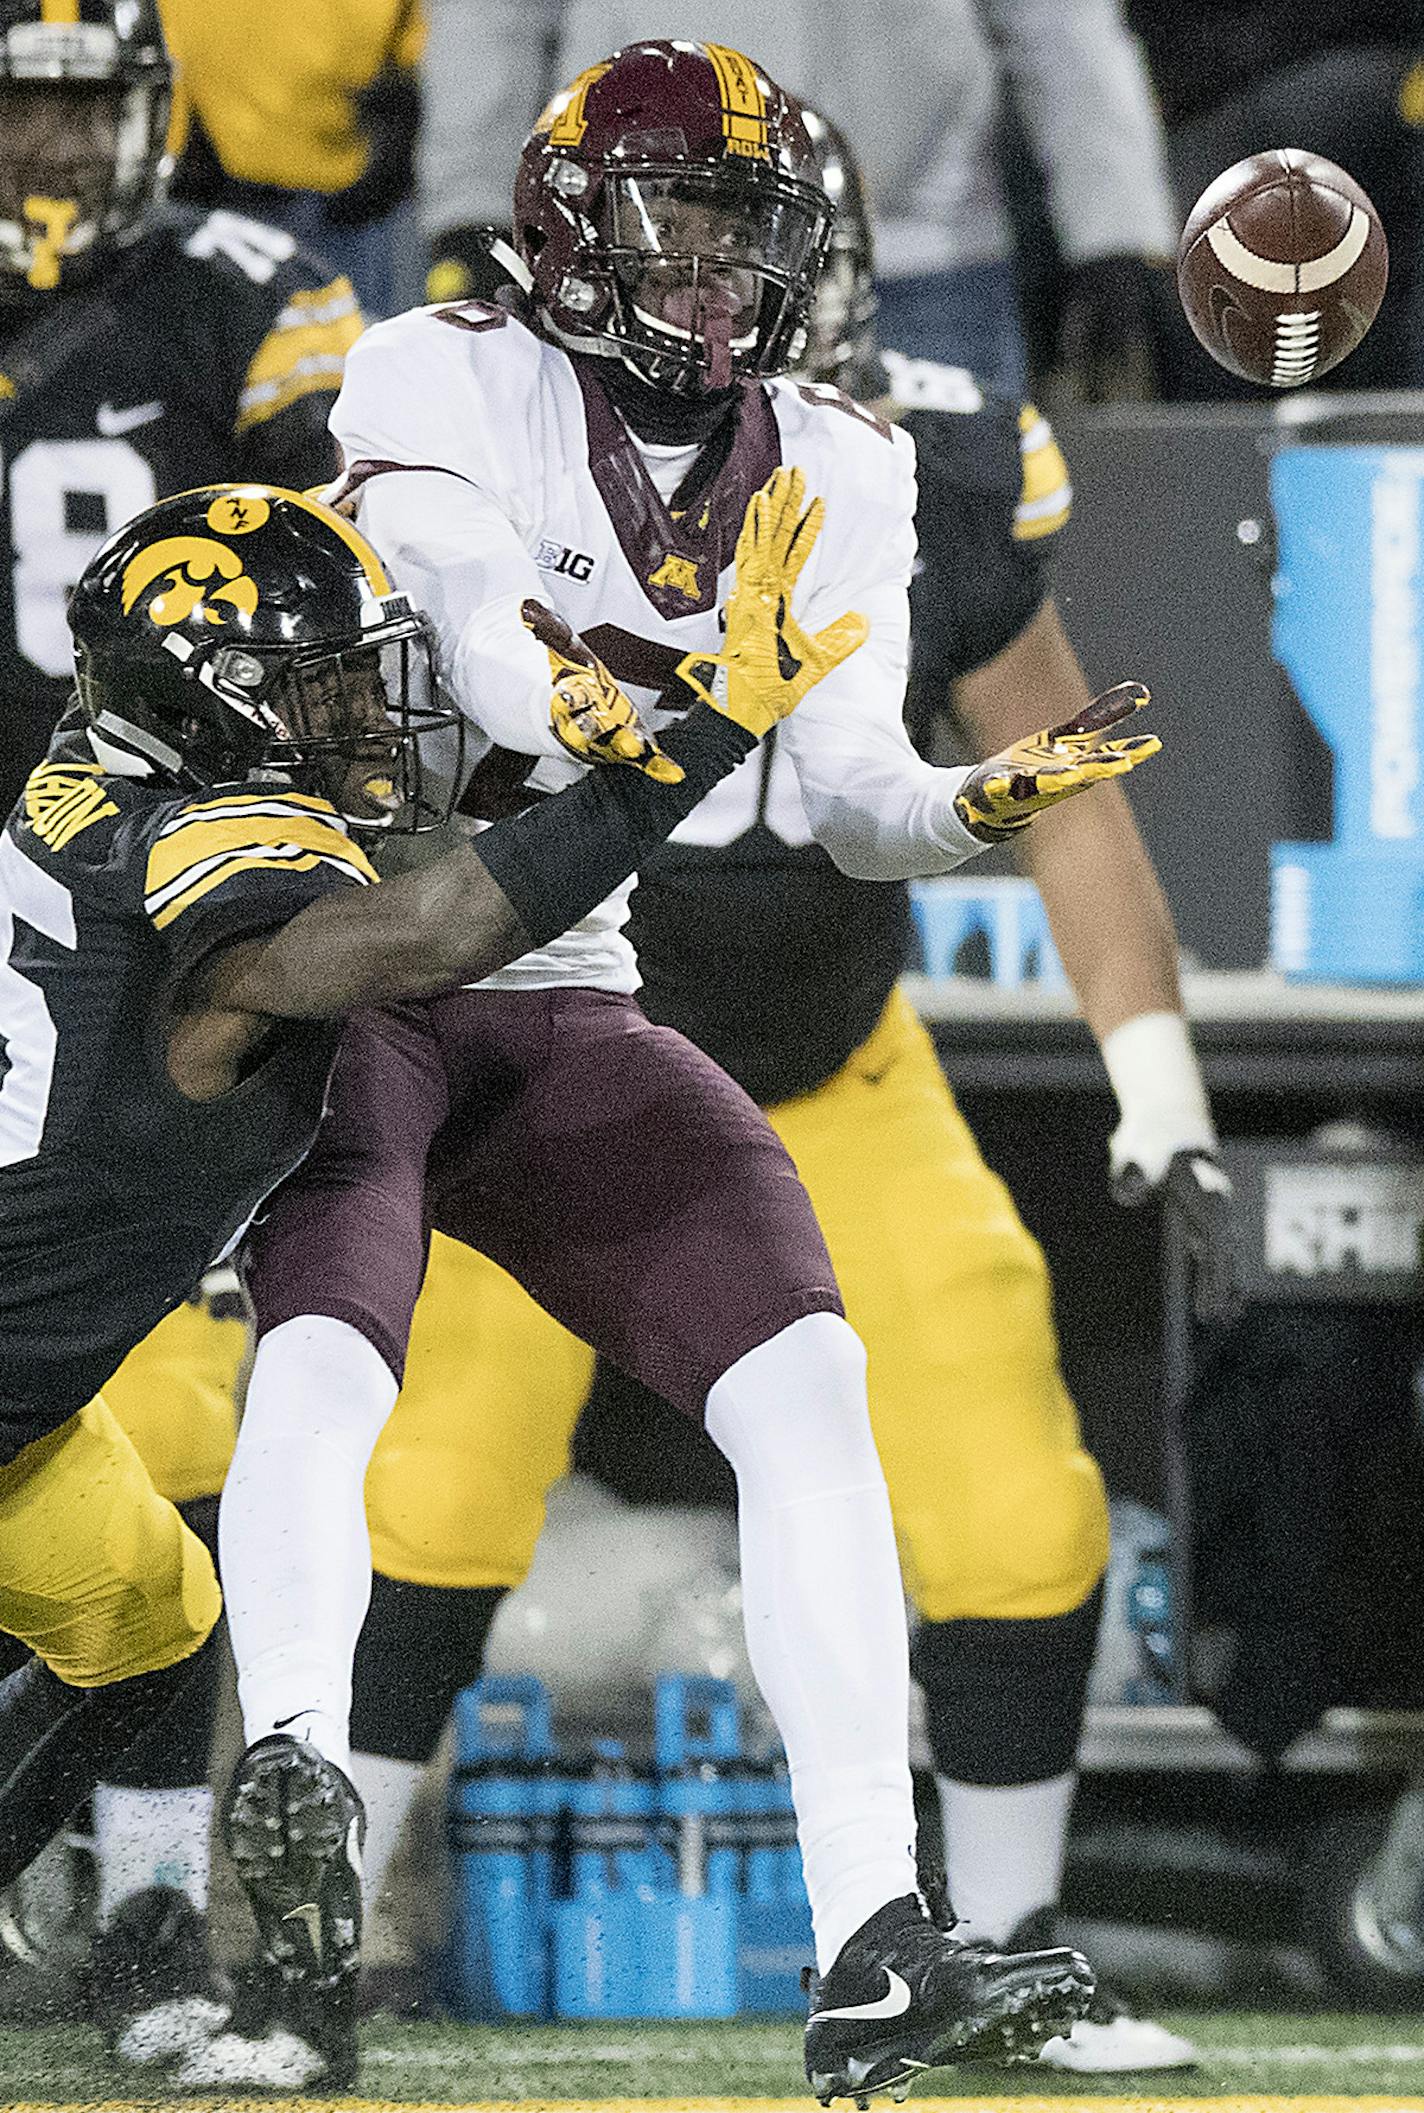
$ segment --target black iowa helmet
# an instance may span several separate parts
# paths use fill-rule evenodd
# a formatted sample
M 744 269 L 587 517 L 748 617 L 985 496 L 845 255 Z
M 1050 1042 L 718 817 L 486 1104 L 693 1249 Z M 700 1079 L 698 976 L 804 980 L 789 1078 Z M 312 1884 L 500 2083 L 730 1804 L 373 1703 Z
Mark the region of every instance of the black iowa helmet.
M 853 396 L 877 395 L 885 384 L 877 369 L 876 319 L 878 303 L 874 287 L 872 231 L 861 174 L 855 157 L 839 128 L 817 111 L 803 106 L 802 117 L 813 149 L 820 182 L 835 211 L 828 251 L 817 282 L 808 324 L 806 344 L 797 371 L 837 385 Z
M 0 292 L 43 294 L 138 229 L 166 181 L 173 75 L 155 0 L 0 0 Z
M 113 535 L 87 566 L 69 601 L 78 693 L 95 753 L 115 773 L 163 776 L 182 786 L 202 788 L 274 778 L 327 796 L 357 825 L 417 829 L 443 821 L 449 802 L 431 799 L 421 750 L 424 737 L 441 736 L 451 779 L 458 769 L 459 713 L 436 703 L 433 627 L 404 594 L 395 593 L 373 548 L 344 518 L 313 498 L 267 485 L 211 485 L 161 501 Z

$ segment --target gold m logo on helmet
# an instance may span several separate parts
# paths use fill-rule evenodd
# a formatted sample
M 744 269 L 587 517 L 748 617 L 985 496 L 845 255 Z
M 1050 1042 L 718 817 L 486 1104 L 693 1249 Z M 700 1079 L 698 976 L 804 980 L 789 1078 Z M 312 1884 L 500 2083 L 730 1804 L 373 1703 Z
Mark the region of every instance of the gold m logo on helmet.
M 755 65 L 744 55 L 731 47 L 709 44 L 704 47 L 717 75 L 722 107 L 722 118 L 725 146 L 729 154 L 769 161 L 771 157 L 767 137 L 767 118 L 765 97 Z
M 214 625 L 227 621 L 230 609 L 252 616 L 260 600 L 256 583 L 245 575 L 241 558 L 224 544 L 203 537 L 189 535 L 164 538 L 140 551 L 125 569 L 121 584 L 122 607 L 128 615 L 148 588 L 161 580 L 161 590 L 148 604 L 146 613 L 155 626 L 166 627 L 182 622 L 201 606 L 204 618 Z
M 669 552 L 654 572 L 649 575 L 649 585 L 669 588 L 690 600 L 696 600 L 700 593 L 696 562 Z
M 575 147 L 582 140 L 587 124 L 585 105 L 589 90 L 609 69 L 610 62 L 605 61 L 590 66 L 580 73 L 572 83 L 553 97 L 542 112 L 534 128 L 536 132 L 547 132 L 550 144 L 556 147 Z

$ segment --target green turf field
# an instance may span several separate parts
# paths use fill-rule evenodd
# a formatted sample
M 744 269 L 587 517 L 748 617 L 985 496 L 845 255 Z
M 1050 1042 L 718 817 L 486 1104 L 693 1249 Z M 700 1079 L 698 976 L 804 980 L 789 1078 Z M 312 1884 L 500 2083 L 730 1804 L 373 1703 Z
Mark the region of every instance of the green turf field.
M 521 2029 L 398 2024 L 379 2017 L 365 2029 L 362 2078 L 357 2099 L 331 2102 L 356 2112 L 363 2105 L 467 2106 L 492 2103 L 613 2108 L 634 2099 L 694 2108 L 712 2101 L 809 2101 L 799 2065 L 798 2033 L 793 2023 L 544 2026 Z M 1257 2109 L 1282 2100 L 1349 2102 L 1352 2109 L 1391 2104 L 1424 2113 L 1424 2018 L 1231 2012 L 1170 2014 L 1164 2021 L 1193 2036 L 1203 2052 L 1199 2069 L 1170 2077 L 1070 2078 L 1035 2068 L 939 2071 L 910 2100 L 1014 2101 L 1020 2113 L 1064 2097 L 1111 2105 L 1166 2108 L 1210 2099 Z M 10 2027 L 0 2030 L 0 2108 L 178 2103 L 157 2084 L 146 2090 L 106 2063 L 96 2038 L 85 2029 Z M 198 2103 L 235 2110 L 244 2101 L 221 2093 Z

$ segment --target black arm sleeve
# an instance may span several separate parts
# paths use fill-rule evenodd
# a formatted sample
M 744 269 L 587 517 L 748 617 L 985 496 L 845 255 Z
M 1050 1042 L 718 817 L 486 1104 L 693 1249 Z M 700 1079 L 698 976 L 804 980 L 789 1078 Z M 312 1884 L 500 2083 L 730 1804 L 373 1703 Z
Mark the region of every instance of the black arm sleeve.
M 567 932 L 628 877 L 700 800 L 756 746 L 753 736 L 719 713 L 698 705 L 682 724 L 659 734 L 660 745 L 685 771 L 677 785 L 661 784 L 626 766 L 595 767 L 578 784 L 482 832 L 472 847 L 503 892 L 536 947 Z

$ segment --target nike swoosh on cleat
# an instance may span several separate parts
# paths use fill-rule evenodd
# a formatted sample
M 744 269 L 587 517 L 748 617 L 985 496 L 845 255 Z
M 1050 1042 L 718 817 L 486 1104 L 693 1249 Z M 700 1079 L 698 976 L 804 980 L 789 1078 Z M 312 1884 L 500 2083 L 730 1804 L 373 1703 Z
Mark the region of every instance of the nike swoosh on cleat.
M 319 1959 L 321 1952 L 321 1918 L 319 1904 L 309 1901 L 285 1913 L 280 1919 L 284 1922 L 295 1919 L 301 1920 L 307 1932 L 314 1953 Z
M 885 1995 L 873 2003 L 819 2010 L 815 2013 L 812 2022 L 836 2019 L 855 2020 L 896 2017 L 907 2011 L 911 2000 L 911 1992 L 905 1980 L 892 1969 L 885 1968 L 888 1985 Z
M 154 400 L 131 407 L 117 408 L 106 400 L 98 406 L 95 421 L 99 433 L 106 437 L 115 437 L 152 422 L 163 416 L 165 406 L 161 400 Z

